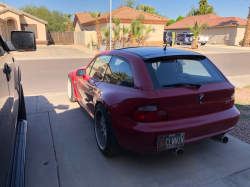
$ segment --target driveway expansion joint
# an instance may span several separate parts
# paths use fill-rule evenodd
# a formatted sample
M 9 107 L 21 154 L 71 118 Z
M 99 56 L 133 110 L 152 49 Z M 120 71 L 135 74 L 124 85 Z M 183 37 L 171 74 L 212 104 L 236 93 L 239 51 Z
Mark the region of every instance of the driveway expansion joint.
M 49 112 L 48 110 L 47 114 L 48 112 L 48 118 L 51 132 L 52 142 L 54 153 L 56 168 L 56 173 L 57 177 L 58 185 L 60 187 L 60 181 L 59 172 L 57 158 L 56 153 L 54 139 L 53 132 L 52 128 L 51 123 Z

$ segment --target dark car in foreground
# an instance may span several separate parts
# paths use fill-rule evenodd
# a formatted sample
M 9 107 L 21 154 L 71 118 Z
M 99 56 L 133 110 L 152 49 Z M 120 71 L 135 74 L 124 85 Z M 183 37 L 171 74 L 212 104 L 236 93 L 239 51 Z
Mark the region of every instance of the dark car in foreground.
M 25 31 L 11 31 L 11 41 L 5 42 L 0 34 L 0 187 L 25 187 L 25 154 L 26 142 L 27 126 L 27 122 L 24 98 L 23 89 L 21 79 L 21 71 L 17 61 L 13 58 L 12 51 L 23 51 L 27 50 L 31 51 L 36 50 L 36 46 L 35 35 L 33 32 Z
M 83 108 L 87 111 L 94 120 L 95 135 L 99 148 L 104 155 L 109 156 L 120 153 L 123 149 L 143 153 L 157 153 L 163 150 L 174 150 L 178 154 L 182 154 L 184 144 L 208 138 L 212 138 L 225 143 L 228 141 L 224 134 L 233 129 L 238 121 L 240 113 L 234 106 L 234 87 L 209 59 L 202 55 L 197 53 L 182 50 L 157 47 L 137 47 L 101 52 L 91 61 L 87 67 L 80 68 L 70 72 L 68 76 L 68 94 L 70 101 L 78 101 Z

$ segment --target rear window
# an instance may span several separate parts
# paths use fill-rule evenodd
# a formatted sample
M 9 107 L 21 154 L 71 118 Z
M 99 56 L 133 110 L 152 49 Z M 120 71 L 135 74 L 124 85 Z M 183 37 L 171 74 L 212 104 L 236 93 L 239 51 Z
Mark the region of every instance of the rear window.
M 167 34 L 168 36 L 172 36 L 172 32 L 168 32 Z
M 153 59 L 145 61 L 145 63 L 153 83 L 156 89 L 163 88 L 163 86 L 181 83 L 200 84 L 208 84 L 221 82 L 225 82 L 227 80 L 223 76 L 211 62 L 207 58 L 203 57 L 188 59 L 184 58 L 166 59 L 161 58 Z
M 192 34 L 186 34 L 187 37 L 192 37 L 194 35 Z

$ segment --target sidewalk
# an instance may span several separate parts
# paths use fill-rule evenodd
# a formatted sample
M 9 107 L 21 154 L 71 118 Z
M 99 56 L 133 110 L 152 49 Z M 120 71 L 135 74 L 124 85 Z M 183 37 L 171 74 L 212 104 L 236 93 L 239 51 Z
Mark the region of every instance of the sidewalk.
M 17 60 L 22 60 L 41 59 L 63 59 L 82 58 L 93 58 L 98 52 L 97 50 L 89 51 L 90 50 L 86 47 L 79 45 L 73 44 L 75 45 L 52 45 L 48 46 L 42 45 L 37 45 L 37 50 L 35 51 L 21 52 L 13 52 L 13 54 Z

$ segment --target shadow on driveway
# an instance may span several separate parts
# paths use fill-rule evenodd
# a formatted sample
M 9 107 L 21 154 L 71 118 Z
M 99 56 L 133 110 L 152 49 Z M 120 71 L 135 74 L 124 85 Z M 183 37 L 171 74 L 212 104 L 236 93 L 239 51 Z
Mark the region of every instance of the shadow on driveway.
M 239 186 L 247 186 L 250 175 L 250 145 L 247 144 L 229 135 L 229 144 L 222 144 L 209 139 L 185 145 L 185 154 L 180 158 L 166 152 L 156 155 L 149 155 L 127 152 L 122 155 L 112 158 L 108 158 L 102 155 L 97 146 L 94 135 L 93 120 L 78 103 L 69 103 L 66 93 L 51 94 L 25 97 L 28 117 L 28 131 L 26 156 L 26 187 L 42 186 L 47 187 L 54 187 L 58 186 L 62 187 L 103 186 L 113 187 L 142 186 L 191 186 L 218 186 L 235 184 Z

